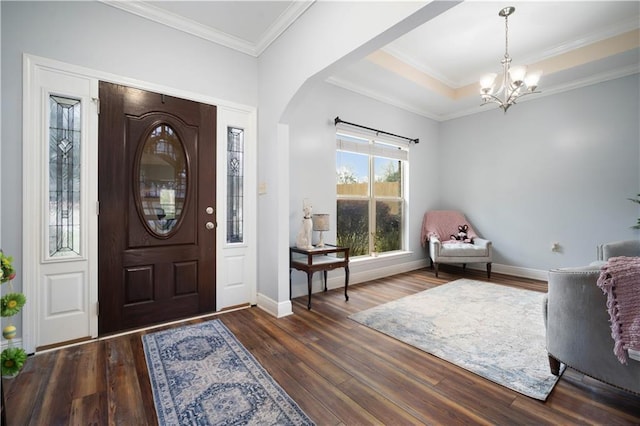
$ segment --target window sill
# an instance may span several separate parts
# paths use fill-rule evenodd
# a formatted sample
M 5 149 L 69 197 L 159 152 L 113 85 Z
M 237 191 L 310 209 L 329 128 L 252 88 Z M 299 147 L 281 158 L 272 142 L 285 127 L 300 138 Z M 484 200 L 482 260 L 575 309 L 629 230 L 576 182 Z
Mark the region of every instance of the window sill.
M 350 264 L 362 264 L 375 263 L 381 261 L 393 260 L 409 257 L 414 253 L 411 251 L 392 251 L 394 252 L 382 253 L 374 255 L 364 255 L 350 258 Z

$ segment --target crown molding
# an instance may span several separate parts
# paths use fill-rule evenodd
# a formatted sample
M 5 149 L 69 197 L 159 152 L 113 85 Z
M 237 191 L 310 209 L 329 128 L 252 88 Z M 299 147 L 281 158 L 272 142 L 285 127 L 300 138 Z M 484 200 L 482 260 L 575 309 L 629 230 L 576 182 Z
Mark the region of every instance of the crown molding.
M 147 3 L 139 1 L 126 1 L 98 0 L 105 4 L 150 20 L 175 29 L 195 36 L 230 48 L 255 57 L 255 48 L 253 44 L 249 42 L 214 29 Z
M 292 1 L 288 7 L 272 25 L 262 34 L 261 38 L 254 47 L 255 52 L 255 56 L 259 56 L 283 33 L 317 0 L 305 0 L 303 1 Z
M 326 82 L 342 88 L 384 103 L 424 117 L 438 121 L 442 121 L 441 116 L 425 110 L 400 101 L 396 98 L 391 97 L 384 95 L 381 93 L 340 78 L 332 77 L 326 79 Z
M 272 43 L 316 1 L 314 0 L 294 1 L 264 33 L 256 44 L 223 32 L 142 1 L 112 0 L 98 0 L 102 3 L 152 21 L 232 49 L 251 56 L 257 57 Z
M 407 54 L 403 51 L 394 47 L 392 43 L 380 49 L 381 50 L 425 74 L 429 75 L 438 80 L 447 86 L 453 89 L 456 89 L 460 87 L 464 87 L 465 85 L 452 80 L 445 75 L 419 61 L 415 60 L 413 56 Z
M 602 28 L 584 37 L 568 41 L 549 48 L 528 57 L 520 58 L 518 62 L 524 64 L 531 64 L 540 62 L 601 41 L 638 29 L 640 26 L 640 15 L 636 15 L 614 25 Z M 475 80 L 467 81 L 453 81 L 445 75 L 430 67 L 418 61 L 401 49 L 396 48 L 392 43 L 381 49 L 382 50 L 422 72 L 429 75 L 455 90 L 477 82 Z
M 532 97 L 524 97 L 518 100 L 519 104 L 554 95 L 584 87 L 589 86 L 627 76 L 640 73 L 640 69 L 635 65 L 631 65 L 611 70 L 568 83 L 559 85 L 546 89 L 542 89 L 542 92 Z M 480 106 L 465 110 L 459 111 L 449 114 L 439 116 L 439 121 L 447 121 L 453 119 L 474 114 L 489 110 L 481 105 Z
M 616 24 L 605 27 L 596 32 L 581 38 L 565 42 L 545 50 L 535 55 L 523 58 L 521 62 L 529 64 L 535 63 L 557 56 L 561 55 L 580 48 L 588 46 L 601 41 L 621 35 L 630 31 L 637 30 L 640 26 L 640 15 L 636 15 Z
M 479 105 L 475 107 L 453 112 L 449 114 L 439 114 L 413 106 L 383 94 L 361 86 L 340 78 L 330 77 L 326 81 L 331 84 L 353 92 L 404 110 L 439 122 L 442 122 L 490 110 L 485 106 Z M 531 97 L 525 97 L 518 100 L 518 104 L 534 100 L 568 91 L 639 73 L 640 71 L 636 65 L 630 65 L 564 84 L 545 89 L 538 95 Z

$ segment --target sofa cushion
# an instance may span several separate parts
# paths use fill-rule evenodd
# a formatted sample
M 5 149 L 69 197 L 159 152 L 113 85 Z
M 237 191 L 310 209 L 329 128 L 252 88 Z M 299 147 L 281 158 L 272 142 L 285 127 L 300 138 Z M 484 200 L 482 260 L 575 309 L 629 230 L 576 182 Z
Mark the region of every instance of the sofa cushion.
M 573 267 L 565 267 L 561 268 L 551 269 L 550 272 L 559 273 L 573 273 L 577 274 L 588 273 L 599 273 L 601 270 L 601 265 L 597 262 L 593 262 L 589 265 Z
M 441 245 L 440 254 L 442 256 L 453 256 L 476 257 L 484 257 L 489 255 L 487 246 L 481 246 L 468 243 L 456 242 L 448 242 Z

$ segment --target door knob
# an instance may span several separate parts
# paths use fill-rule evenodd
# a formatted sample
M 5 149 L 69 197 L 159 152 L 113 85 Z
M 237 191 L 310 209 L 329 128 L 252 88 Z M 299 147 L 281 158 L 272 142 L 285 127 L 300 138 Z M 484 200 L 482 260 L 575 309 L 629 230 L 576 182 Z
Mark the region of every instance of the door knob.
M 211 230 L 215 228 L 215 224 L 212 222 L 206 222 L 205 227 L 209 230 Z
M 206 206 L 205 212 L 210 215 L 212 215 L 214 212 L 214 208 L 210 206 L 208 206 L 207 208 Z

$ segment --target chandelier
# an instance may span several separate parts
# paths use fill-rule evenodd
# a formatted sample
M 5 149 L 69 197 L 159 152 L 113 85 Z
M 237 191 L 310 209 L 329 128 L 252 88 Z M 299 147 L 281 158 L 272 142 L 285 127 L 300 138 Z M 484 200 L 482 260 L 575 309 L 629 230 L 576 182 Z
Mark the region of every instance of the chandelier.
M 493 73 L 483 76 L 480 81 L 482 102 L 481 106 L 490 103 L 496 103 L 506 112 L 511 105 L 515 104 L 517 99 L 523 96 L 540 92 L 536 90 L 538 83 L 542 73 L 538 72 L 527 74 L 527 70 L 526 66 L 517 66 L 511 67 L 511 58 L 508 52 L 508 17 L 515 11 L 515 7 L 510 6 L 501 9 L 498 15 L 505 18 L 505 52 L 504 57 L 501 61 L 503 70 L 501 86 L 495 91 L 497 74 Z

